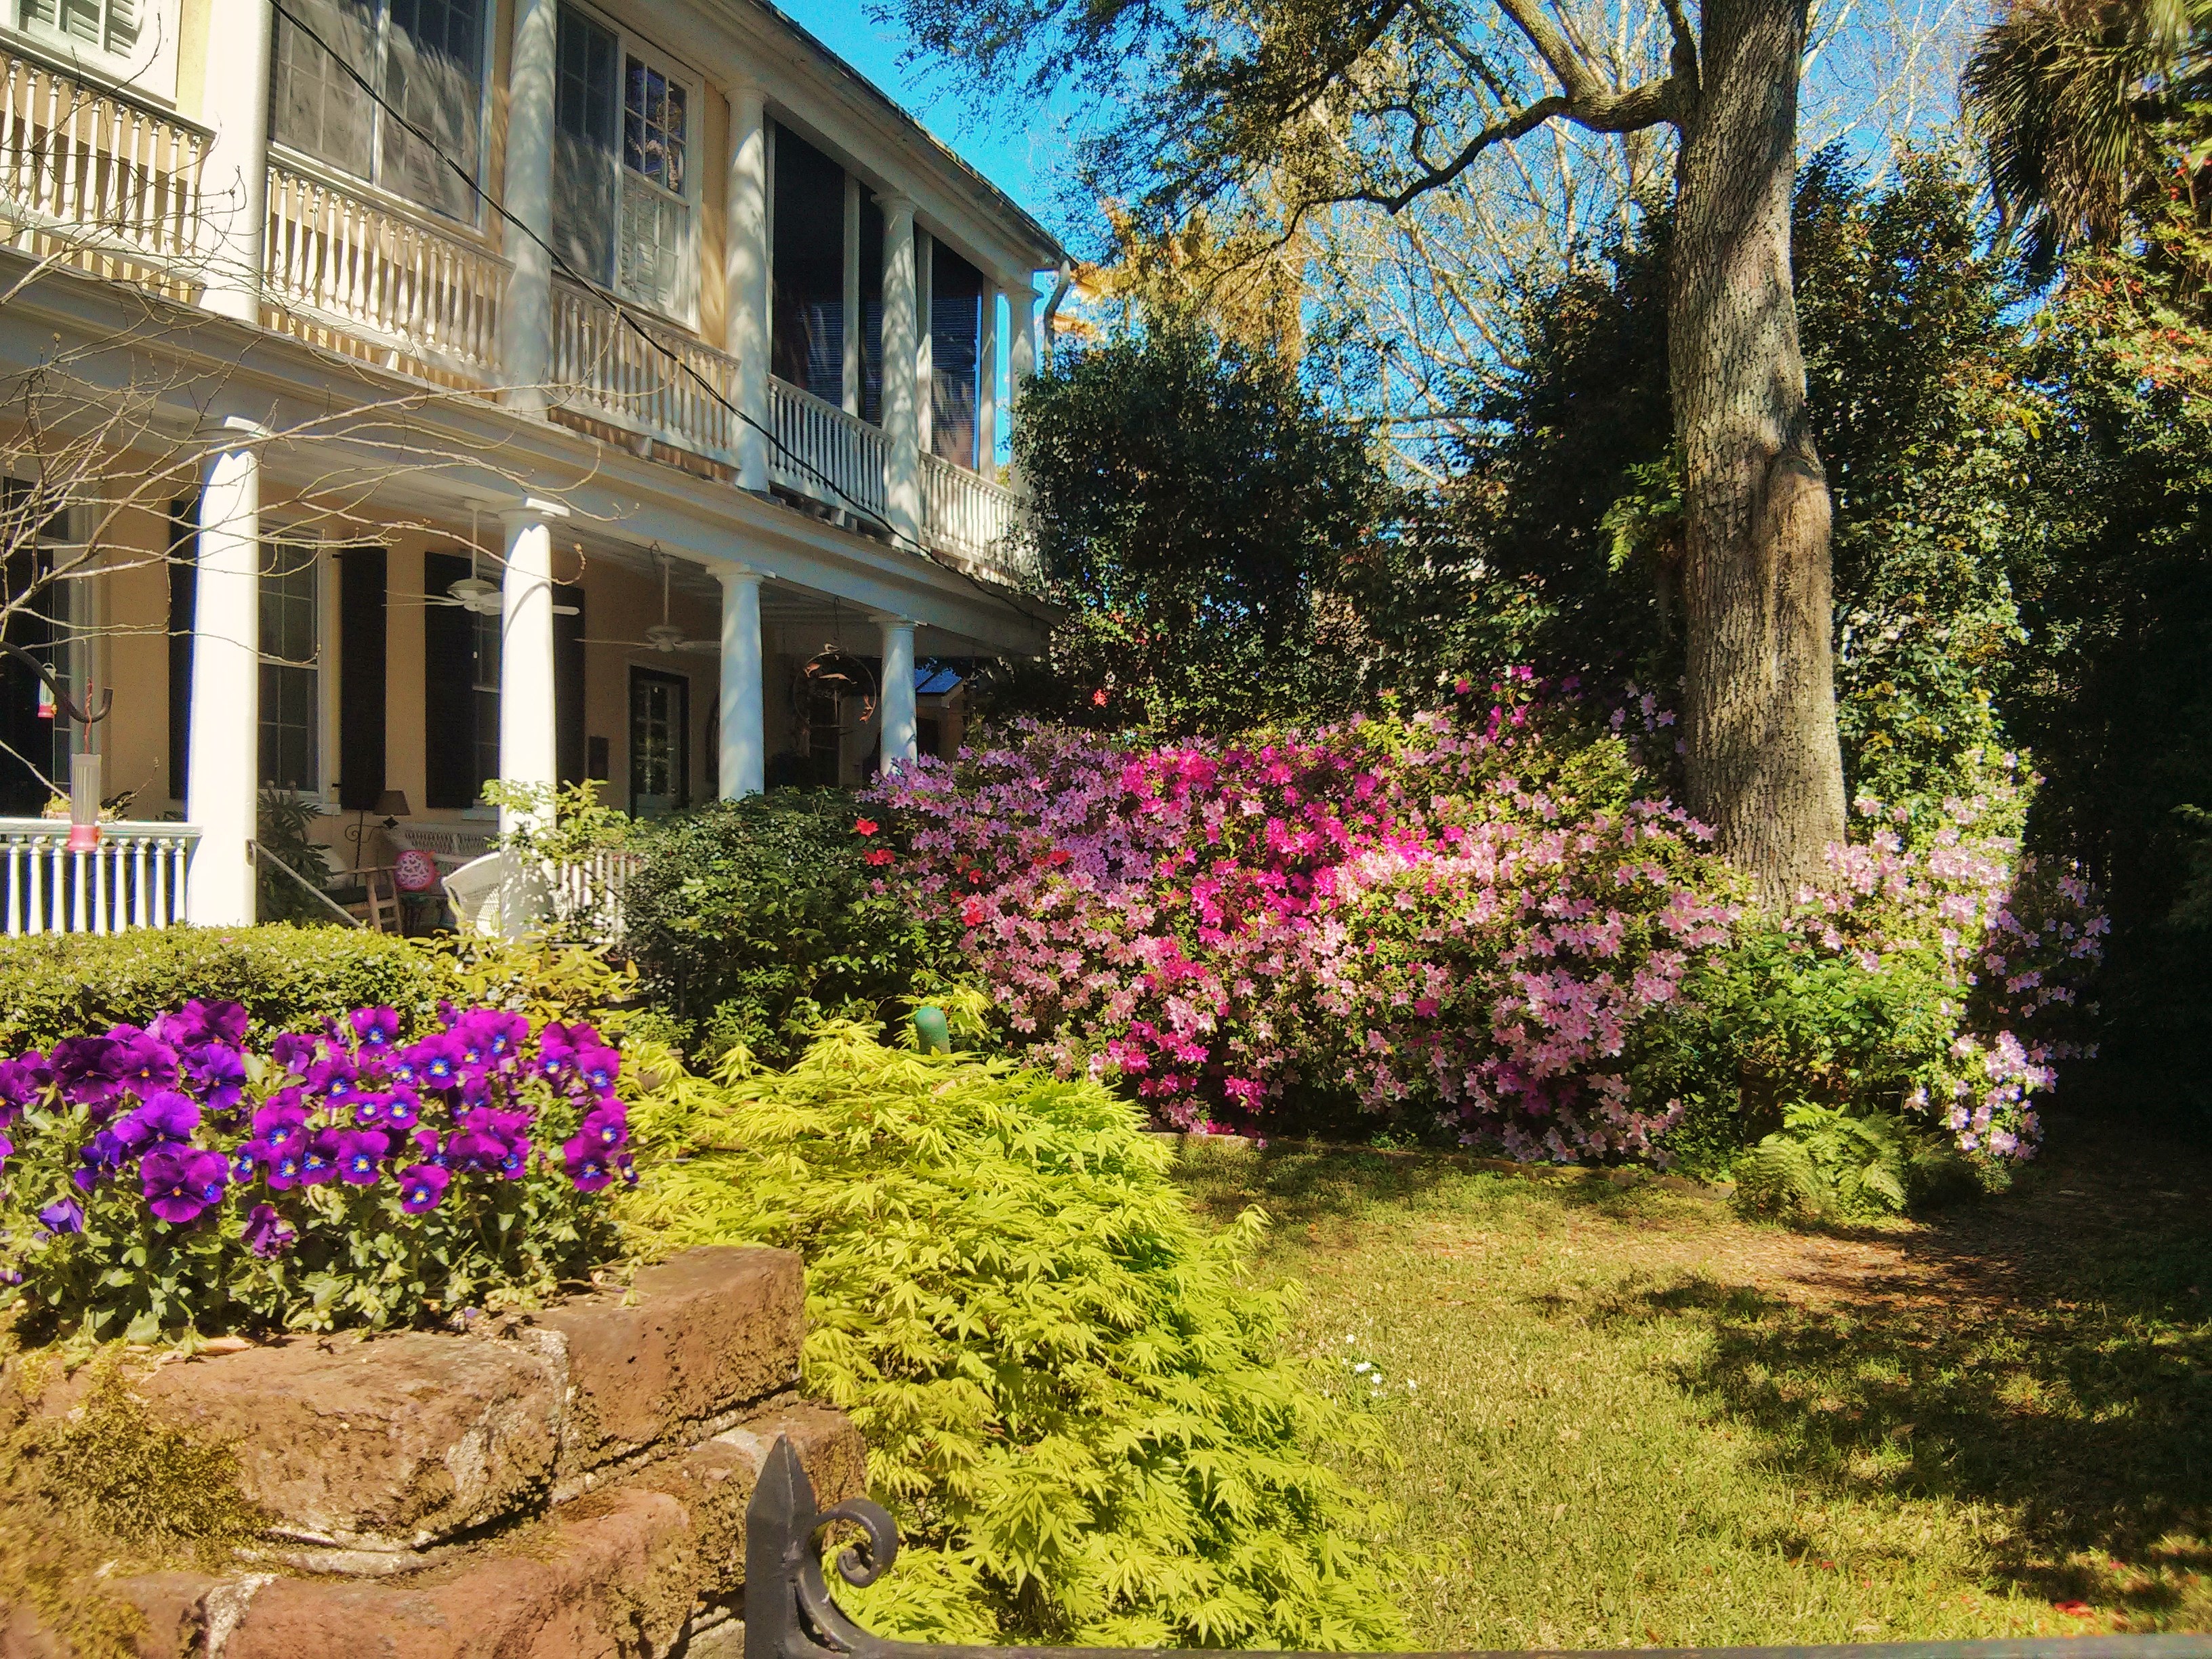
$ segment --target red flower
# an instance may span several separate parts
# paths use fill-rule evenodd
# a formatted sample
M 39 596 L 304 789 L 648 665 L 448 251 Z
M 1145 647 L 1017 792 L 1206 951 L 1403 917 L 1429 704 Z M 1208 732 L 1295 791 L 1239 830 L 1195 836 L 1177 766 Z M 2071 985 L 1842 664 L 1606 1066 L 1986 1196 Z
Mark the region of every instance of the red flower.
M 865 818 L 857 819 L 854 827 L 856 833 L 864 837 L 874 836 L 880 827 L 876 821 Z
M 878 848 L 869 851 L 865 856 L 865 863 L 872 866 L 888 865 L 894 860 L 895 855 L 892 851 L 887 848 Z
M 963 907 L 963 918 L 966 925 L 972 927 L 979 925 L 985 920 L 987 914 L 986 908 L 981 899 L 972 899 Z
M 1108 694 L 1103 688 L 1094 691 L 1091 700 L 1095 706 L 1102 707 L 1105 706 L 1108 701 Z

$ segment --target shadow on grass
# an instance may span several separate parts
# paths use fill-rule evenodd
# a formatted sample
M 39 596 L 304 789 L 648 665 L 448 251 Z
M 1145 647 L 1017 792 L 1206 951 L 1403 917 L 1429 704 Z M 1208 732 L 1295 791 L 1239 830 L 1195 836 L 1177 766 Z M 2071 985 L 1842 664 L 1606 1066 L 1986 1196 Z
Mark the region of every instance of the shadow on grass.
M 2199 1611 L 2212 1552 L 2212 1188 L 2195 1147 L 2174 1146 L 2170 1158 L 2101 1158 L 2094 1145 L 2070 1167 L 2072 1185 L 2055 1182 L 2019 1204 L 2003 1199 L 1890 1240 L 1905 1265 L 1843 1304 L 1808 1309 L 1754 1290 L 1698 1280 L 1634 1293 L 1584 1316 L 1701 1320 L 1714 1337 L 1705 1358 L 1678 1380 L 1763 1437 L 1765 1460 L 1788 1477 L 1830 1492 L 2002 1506 L 2008 1523 L 1995 1547 L 1996 1565 L 2025 1590 L 2050 1600 L 2085 1598 L 2136 1617 L 2170 1620 L 2185 1597 Z

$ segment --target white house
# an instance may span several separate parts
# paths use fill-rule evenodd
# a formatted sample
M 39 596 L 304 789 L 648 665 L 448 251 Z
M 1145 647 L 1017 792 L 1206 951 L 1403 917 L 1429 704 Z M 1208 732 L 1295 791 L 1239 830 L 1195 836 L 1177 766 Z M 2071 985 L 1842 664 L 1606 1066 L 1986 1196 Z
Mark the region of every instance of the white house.
M 0 307 L 0 360 L 11 374 L 58 356 L 145 417 L 114 437 L 121 474 L 140 448 L 198 451 L 172 496 L 59 515 L 43 539 L 83 562 L 19 611 L 5 637 L 52 662 L 72 696 L 114 699 L 90 732 L 52 714 L 28 669 L 0 665 L 0 885 L 10 928 L 251 920 L 257 795 L 273 786 L 322 804 L 330 842 L 406 805 L 398 837 L 459 858 L 495 828 L 483 785 L 604 778 L 611 803 L 642 811 L 760 789 L 770 773 L 844 782 L 917 751 L 916 665 L 1036 650 L 1045 617 L 999 455 L 1061 250 L 1042 227 L 805 32 L 758 0 L 0 0 L 0 293 L 51 265 Z M 101 753 L 106 790 L 134 793 L 93 868 L 71 864 L 38 813 L 74 747 Z M 800 671 L 833 646 L 880 678 L 868 715 Z M 53 568 L 44 547 L 10 563 L 11 592 Z

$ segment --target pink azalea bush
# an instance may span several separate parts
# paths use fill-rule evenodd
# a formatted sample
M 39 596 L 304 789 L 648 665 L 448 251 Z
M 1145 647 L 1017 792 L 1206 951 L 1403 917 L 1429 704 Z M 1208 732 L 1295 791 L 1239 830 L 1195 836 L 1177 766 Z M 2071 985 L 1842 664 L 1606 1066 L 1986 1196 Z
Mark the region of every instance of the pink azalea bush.
M 1887 818 L 1866 844 L 1836 849 L 1838 881 L 1779 918 L 1753 910 L 1706 847 L 1711 833 L 1667 799 L 1656 777 L 1674 748 L 1670 715 L 1646 695 L 1607 711 L 1516 670 L 1446 709 L 1240 741 L 1129 747 L 1091 733 L 1029 725 L 951 763 L 924 759 L 876 789 L 868 809 L 904 848 L 885 880 L 913 890 L 927 917 L 959 922 L 971 969 L 1000 1006 L 1014 1046 L 1066 1073 L 1115 1077 L 1170 1127 L 1260 1128 L 1360 1109 L 1531 1159 L 1670 1158 L 1686 1115 L 1746 1115 L 1735 1040 L 1717 1020 L 1765 1030 L 1744 1004 L 1808 974 L 1863 1000 L 1869 985 L 1898 1006 L 1863 1025 L 1889 1046 L 1880 1064 L 1833 1065 L 1835 1076 L 1877 1077 L 1890 1109 L 1919 1106 L 1948 1123 L 1963 1146 L 2018 1157 L 2033 1147 L 2033 1107 L 2059 1050 L 2038 1033 L 2093 959 L 2101 925 L 2078 883 L 2037 886 L 2032 904 L 2009 898 L 2027 867 L 2008 838 L 1981 833 L 1973 804 L 1912 845 Z M 1766 1059 L 1787 1069 L 1805 1043 L 1784 1017 Z

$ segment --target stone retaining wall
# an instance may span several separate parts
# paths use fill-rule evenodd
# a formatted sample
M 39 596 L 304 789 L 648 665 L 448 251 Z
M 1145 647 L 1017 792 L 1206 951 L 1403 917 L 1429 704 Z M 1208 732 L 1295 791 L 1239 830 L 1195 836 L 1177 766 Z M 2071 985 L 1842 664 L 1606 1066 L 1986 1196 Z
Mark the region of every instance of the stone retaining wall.
M 735 1655 L 744 1556 L 744 1512 L 763 1462 L 779 1433 L 792 1438 L 824 1504 L 864 1490 L 863 1447 L 848 1421 L 797 1395 L 804 1296 L 799 1258 L 787 1251 L 722 1248 L 696 1250 L 641 1274 L 630 1292 L 580 1298 L 541 1314 L 489 1321 L 480 1333 L 301 1337 L 157 1368 L 139 1387 L 157 1416 L 237 1449 L 244 1491 L 271 1519 L 246 1570 L 222 1577 L 167 1572 L 115 1585 L 147 1615 L 143 1653 L 166 1659 L 599 1659 Z M 0 1624 L 0 1659 L 31 1659 L 54 1650 L 37 1632 Z

